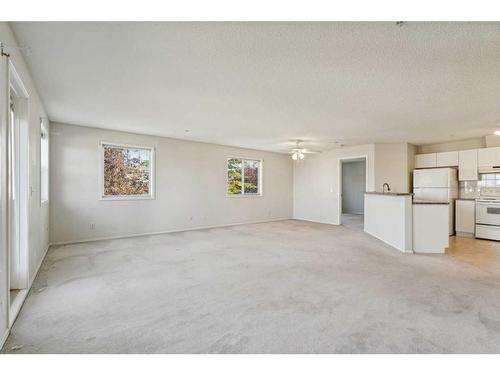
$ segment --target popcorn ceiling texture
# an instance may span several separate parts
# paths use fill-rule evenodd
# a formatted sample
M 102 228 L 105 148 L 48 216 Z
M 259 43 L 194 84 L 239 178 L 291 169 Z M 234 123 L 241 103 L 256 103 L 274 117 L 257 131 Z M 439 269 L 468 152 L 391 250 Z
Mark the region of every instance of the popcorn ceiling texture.
M 408 22 L 399 28 L 394 22 L 204 23 L 118 23 L 13 22 L 12 26 L 20 45 L 28 47 L 31 52 L 26 58 L 52 121 L 179 138 L 272 151 L 289 151 L 294 145 L 293 139 L 305 139 L 304 148 L 324 149 L 345 145 L 396 142 L 422 144 L 483 137 L 495 130 L 500 119 L 500 47 L 500 22 Z

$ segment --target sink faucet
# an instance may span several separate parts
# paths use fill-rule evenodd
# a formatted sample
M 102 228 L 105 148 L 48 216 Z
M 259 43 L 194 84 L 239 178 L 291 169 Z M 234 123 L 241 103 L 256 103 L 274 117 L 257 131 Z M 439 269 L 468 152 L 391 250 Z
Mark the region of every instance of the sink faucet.
M 384 183 L 383 186 L 383 193 L 385 193 L 385 188 L 387 185 L 387 191 L 389 192 L 391 191 L 390 187 L 388 183 Z

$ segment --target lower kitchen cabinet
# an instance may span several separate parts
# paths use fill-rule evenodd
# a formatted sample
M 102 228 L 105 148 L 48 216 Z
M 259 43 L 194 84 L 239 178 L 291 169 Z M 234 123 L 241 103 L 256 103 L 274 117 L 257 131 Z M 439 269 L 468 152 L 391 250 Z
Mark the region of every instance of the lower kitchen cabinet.
M 475 200 L 462 200 L 458 199 L 455 203 L 455 227 L 456 235 L 459 236 L 473 237 L 475 230 Z

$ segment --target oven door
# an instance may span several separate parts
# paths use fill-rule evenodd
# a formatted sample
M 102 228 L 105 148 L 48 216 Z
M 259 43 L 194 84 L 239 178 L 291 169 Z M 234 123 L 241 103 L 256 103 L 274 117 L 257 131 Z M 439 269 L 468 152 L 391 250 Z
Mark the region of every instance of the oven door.
M 477 201 L 476 204 L 476 224 L 495 225 L 500 226 L 500 201 L 491 202 Z

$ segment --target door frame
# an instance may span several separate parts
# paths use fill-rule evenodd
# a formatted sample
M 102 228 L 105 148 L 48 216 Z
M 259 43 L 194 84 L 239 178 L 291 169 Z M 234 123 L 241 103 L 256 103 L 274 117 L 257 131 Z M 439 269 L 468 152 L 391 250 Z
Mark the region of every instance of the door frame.
M 9 92 L 12 91 L 16 115 L 16 125 L 19 130 L 18 136 L 19 158 L 19 188 L 18 192 L 19 196 L 19 249 L 18 254 L 19 260 L 17 277 L 18 281 L 17 285 L 24 295 L 29 287 L 29 219 L 31 190 L 30 186 L 29 171 L 30 160 L 29 137 L 29 95 L 23 83 L 12 62 L 9 60 Z M 12 325 L 20 307 L 17 302 L 13 304 L 9 296 L 9 325 Z M 7 253 L 8 277 L 8 289 L 10 294 L 11 286 L 11 255 L 9 246 Z M 9 112 L 9 125 L 10 123 L 10 110 Z
M 368 191 L 368 155 L 364 154 L 364 155 L 353 156 L 339 157 L 338 160 L 338 174 L 337 179 L 338 183 L 337 192 L 338 192 L 337 197 L 338 201 L 337 208 L 337 219 L 338 225 L 342 225 L 342 194 L 343 196 L 342 173 L 343 163 L 347 161 L 352 161 L 358 159 L 361 161 L 364 159 L 365 163 L 365 191 Z

